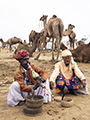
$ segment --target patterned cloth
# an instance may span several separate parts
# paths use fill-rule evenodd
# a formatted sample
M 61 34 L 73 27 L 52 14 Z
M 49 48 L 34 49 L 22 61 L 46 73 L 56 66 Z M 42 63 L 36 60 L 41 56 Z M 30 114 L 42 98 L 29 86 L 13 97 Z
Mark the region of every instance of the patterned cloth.
M 15 56 L 15 59 L 18 60 L 19 60 L 25 57 L 29 56 L 29 54 L 27 50 L 21 50 L 17 52 Z
M 63 75 L 60 73 L 59 74 L 57 77 L 56 82 L 56 86 L 59 87 L 63 88 L 65 84 L 68 88 L 69 89 L 78 90 L 79 88 L 80 83 L 80 79 L 76 76 L 72 79 L 65 79 Z

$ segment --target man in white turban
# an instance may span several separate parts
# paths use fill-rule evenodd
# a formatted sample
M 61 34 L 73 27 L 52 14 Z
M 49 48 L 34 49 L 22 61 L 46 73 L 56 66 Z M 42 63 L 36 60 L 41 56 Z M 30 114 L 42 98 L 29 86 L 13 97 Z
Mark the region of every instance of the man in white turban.
M 62 96 L 63 95 L 62 91 L 63 91 L 64 86 L 67 86 L 69 91 L 70 91 L 70 93 L 74 95 L 78 95 L 76 91 L 86 94 L 89 94 L 88 91 L 86 80 L 85 76 L 83 74 L 78 67 L 76 63 L 73 59 L 72 54 L 69 50 L 65 49 L 67 50 L 62 51 L 62 59 L 63 57 L 62 61 L 59 62 L 55 64 L 55 68 L 50 78 L 50 88 L 53 89 L 54 87 L 54 82 L 56 85 L 56 93 L 60 93 L 58 94 Z

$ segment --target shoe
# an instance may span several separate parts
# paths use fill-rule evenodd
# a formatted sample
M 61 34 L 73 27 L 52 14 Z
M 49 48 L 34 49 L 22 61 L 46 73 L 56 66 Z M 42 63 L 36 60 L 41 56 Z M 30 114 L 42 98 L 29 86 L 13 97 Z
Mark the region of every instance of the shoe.
M 21 100 L 18 104 L 18 106 L 22 106 L 25 102 L 26 100 L 22 101 Z
M 78 96 L 78 95 L 75 91 L 71 90 L 70 93 L 76 96 Z
M 63 92 L 62 91 L 58 93 L 60 96 L 63 96 Z

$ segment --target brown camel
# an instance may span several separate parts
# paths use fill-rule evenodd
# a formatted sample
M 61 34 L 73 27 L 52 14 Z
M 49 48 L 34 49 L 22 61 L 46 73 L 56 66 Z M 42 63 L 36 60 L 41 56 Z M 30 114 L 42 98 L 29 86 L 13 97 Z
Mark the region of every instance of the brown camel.
M 48 15 L 43 15 L 40 19 L 40 21 L 43 21 L 43 25 L 45 28 L 46 22 L 47 24 L 47 19 Z
M 83 44 L 77 47 L 76 49 L 72 50 L 71 49 L 72 55 L 73 56 L 75 61 L 78 62 L 89 62 L 90 60 L 90 51 L 89 53 L 90 49 L 90 43 L 86 44 Z
M 43 15 L 40 19 L 40 21 L 43 21 L 43 25 L 45 29 L 45 25 L 47 24 L 47 19 L 48 15 Z M 38 41 L 38 50 L 40 50 L 41 46 L 43 43 L 43 36 L 41 36 Z M 50 39 L 51 38 L 47 39 L 46 37 L 45 43 L 44 47 L 45 45 L 45 50 L 49 51 L 48 50 L 46 47 L 48 41 L 49 43 Z M 43 33 L 44 31 L 44 29 L 42 29 L 40 33 Z
M 39 33 L 33 30 L 32 30 L 30 34 L 29 35 L 29 44 L 32 44 L 34 41 L 35 39 L 35 41 L 39 39 L 41 37 L 42 33 Z
M 68 36 L 66 35 L 71 36 L 70 43 L 72 46 L 72 41 L 74 41 L 74 32 L 72 30 L 74 27 L 75 29 L 75 26 L 71 24 L 69 24 L 68 27 L 69 28 L 64 31 L 63 32 L 63 36 Z M 55 46 L 57 46 L 56 43 L 57 45 L 57 40 L 55 43 Z M 73 33 L 72 35 L 72 31 Z M 72 36 L 73 36 L 73 37 L 72 38 Z
M 9 38 L 5 43 L 2 38 L 1 40 L 0 38 L 1 43 L 2 41 L 2 46 L 4 46 L 5 48 L 6 44 L 9 44 L 10 50 L 11 52 L 11 47 L 13 44 L 22 43 L 22 40 L 21 39 L 16 37 L 11 37 L 13 38 Z
M 37 47 L 37 42 L 41 34 L 36 32 L 35 32 L 33 29 L 29 35 L 29 41 L 33 42 L 32 43 L 32 45 L 24 44 L 20 44 L 20 42 L 16 50 L 15 51 L 13 56 L 15 57 L 16 52 L 17 52 L 22 49 L 27 50 L 29 52 L 29 56 L 32 56 L 33 52 L 35 52 L 35 51 Z
M 70 45 L 70 49 L 74 48 L 72 49 L 76 48 L 74 47 L 75 39 L 76 35 L 75 32 L 71 31 L 70 35 L 68 35 L 69 37 Z
M 60 48 L 60 44 L 63 36 L 64 25 L 61 19 L 59 17 L 58 19 L 56 15 L 54 15 L 47 21 L 49 22 L 45 25 L 44 29 L 43 38 L 43 45 L 39 53 L 35 59 L 38 59 L 39 57 L 42 52 L 42 51 L 45 46 L 46 41 L 46 37 L 48 37 L 52 38 L 52 60 L 54 60 L 54 53 L 53 48 L 54 38 L 58 39 L 57 40 L 57 49 L 58 47 L 56 62 L 58 60 Z
M 68 30 L 67 31 L 63 31 L 64 27 L 62 20 L 59 18 L 58 19 L 56 15 L 53 15 L 52 18 L 49 19 L 48 23 L 44 22 L 45 23 L 47 23 L 43 25 L 45 26 L 43 30 L 44 31 L 43 34 L 43 46 L 40 51 L 36 58 L 34 59 L 38 59 L 42 51 L 43 47 L 45 47 L 46 43 L 46 37 L 52 38 L 52 60 L 54 60 L 54 54 L 53 50 L 54 50 L 53 46 L 54 42 L 54 38 L 56 38 L 57 50 L 57 59 L 55 60 L 58 60 L 59 53 L 61 40 L 63 36 L 66 36 L 70 34 L 72 30 L 75 26 L 70 24 L 68 26 Z M 44 15 L 39 19 L 43 21 L 44 21 L 44 18 L 46 21 L 46 17 Z

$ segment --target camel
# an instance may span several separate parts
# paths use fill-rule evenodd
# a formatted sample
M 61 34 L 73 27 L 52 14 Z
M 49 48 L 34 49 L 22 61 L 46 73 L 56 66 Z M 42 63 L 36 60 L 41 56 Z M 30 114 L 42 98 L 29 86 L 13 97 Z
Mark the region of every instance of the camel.
M 40 21 L 43 21 L 43 25 L 45 28 L 45 26 L 47 23 L 46 24 L 48 15 L 43 15 L 40 19 Z M 38 41 L 38 49 L 39 51 L 42 43 L 43 45 L 43 36 L 41 36 Z M 50 37 L 48 40 L 46 37 L 45 44 L 45 49 L 48 51 L 47 47 L 46 49 L 47 42 L 51 41 L 50 40 Z M 44 29 L 42 29 L 40 33 L 43 33 L 44 31 Z
M 41 34 L 36 32 L 37 31 L 32 30 L 30 34 L 29 35 L 29 42 L 31 40 L 32 41 L 32 45 L 26 44 L 20 44 L 20 42 L 16 50 L 15 51 L 13 56 L 15 57 L 16 52 L 17 52 L 22 49 L 27 50 L 29 53 L 30 58 L 31 57 L 33 53 L 33 51 L 34 53 L 37 47 L 37 42 Z
M 11 52 L 11 47 L 13 44 L 22 43 L 22 40 L 21 39 L 16 37 L 11 37 L 13 38 L 9 38 L 5 43 L 2 38 L 1 40 L 0 38 L 0 42 L 1 41 L 3 46 L 5 47 L 7 43 L 8 45 L 9 43 L 10 49 Z
M 57 55 L 56 62 L 58 60 L 60 48 L 60 44 L 63 36 L 66 36 L 70 34 L 72 29 L 76 26 L 69 24 L 68 29 L 67 31 L 64 31 L 64 25 L 62 20 L 55 15 L 53 15 L 49 20 L 47 24 L 43 24 L 45 25 L 43 35 L 43 46 L 40 51 L 38 55 L 37 55 L 35 59 L 37 60 L 42 52 L 43 48 L 44 46 L 45 48 L 46 42 L 46 37 L 52 38 L 52 60 L 54 60 L 54 50 L 53 46 L 54 42 L 54 38 L 56 38 L 57 50 Z M 44 21 L 43 16 L 41 17 L 42 19 L 40 20 Z
M 29 35 L 29 44 L 33 43 L 35 39 L 35 42 L 37 38 L 37 40 L 41 37 L 42 33 L 38 33 L 35 31 L 33 29 Z
M 37 55 L 35 59 L 37 60 L 42 52 L 42 51 L 45 46 L 46 41 L 46 37 L 48 37 L 52 38 L 52 60 L 54 60 L 54 53 L 53 48 L 54 38 L 58 39 L 57 40 L 57 47 L 58 45 L 57 49 L 58 47 L 56 62 L 58 59 L 59 55 L 60 45 L 63 35 L 64 25 L 61 19 L 54 15 L 47 21 L 49 22 L 45 25 L 44 29 L 43 38 L 43 45 L 40 50 L 39 54 Z
M 90 43 L 86 44 L 83 44 L 77 47 L 76 49 L 72 50 L 71 49 L 72 56 L 73 56 L 75 61 L 78 62 L 89 62 L 90 60 L 90 51 L 89 53 L 90 49 Z
M 71 31 L 70 35 L 68 35 L 69 37 L 70 45 L 70 49 L 72 49 L 73 48 L 74 50 L 74 45 L 76 34 L 75 32 Z
M 45 27 L 47 20 L 48 15 L 43 15 L 40 19 L 40 21 L 43 21 L 43 26 Z

